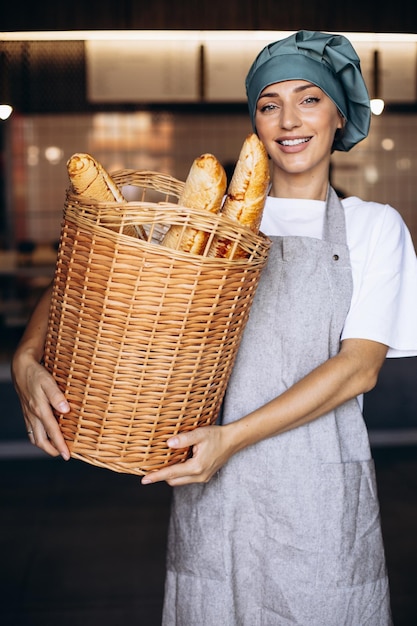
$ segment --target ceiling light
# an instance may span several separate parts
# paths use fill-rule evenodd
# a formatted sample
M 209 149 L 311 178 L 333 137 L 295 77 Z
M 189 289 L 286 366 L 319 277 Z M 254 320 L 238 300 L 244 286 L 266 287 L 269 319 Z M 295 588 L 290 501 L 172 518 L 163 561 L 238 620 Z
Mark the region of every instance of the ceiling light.
M 7 120 L 10 116 L 13 110 L 12 106 L 11 106 L 7 104 L 0 104 L 0 119 L 3 120 Z
M 371 112 L 375 115 L 379 115 L 383 112 L 385 104 L 384 100 L 379 98 L 373 98 L 370 100 L 370 104 Z

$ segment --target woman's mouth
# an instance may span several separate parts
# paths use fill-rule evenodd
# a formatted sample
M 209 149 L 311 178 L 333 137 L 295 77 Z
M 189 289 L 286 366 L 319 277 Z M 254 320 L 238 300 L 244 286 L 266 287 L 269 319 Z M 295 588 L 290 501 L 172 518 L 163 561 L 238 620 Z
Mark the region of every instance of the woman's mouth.
M 290 139 L 286 139 L 278 140 L 278 144 L 285 146 L 296 146 L 301 144 L 306 143 L 311 139 L 310 137 L 306 137 L 304 138 Z

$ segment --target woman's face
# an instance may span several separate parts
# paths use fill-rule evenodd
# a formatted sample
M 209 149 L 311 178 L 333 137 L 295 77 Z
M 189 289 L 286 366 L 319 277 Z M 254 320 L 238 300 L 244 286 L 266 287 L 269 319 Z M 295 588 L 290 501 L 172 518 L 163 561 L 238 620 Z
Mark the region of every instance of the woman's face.
M 318 87 L 304 80 L 290 80 L 267 86 L 262 92 L 258 100 L 255 118 L 256 130 L 265 146 L 274 166 L 288 174 L 315 173 L 317 169 L 327 173 L 330 160 L 331 150 L 336 130 L 343 127 L 343 119 L 333 101 Z

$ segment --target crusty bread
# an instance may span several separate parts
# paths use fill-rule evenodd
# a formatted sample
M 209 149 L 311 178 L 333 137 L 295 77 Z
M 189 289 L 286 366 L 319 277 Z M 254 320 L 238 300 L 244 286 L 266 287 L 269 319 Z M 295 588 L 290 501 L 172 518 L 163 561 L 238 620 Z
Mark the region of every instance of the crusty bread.
M 195 159 L 188 174 L 183 191 L 178 202 L 179 206 L 216 213 L 220 210 L 226 191 L 227 180 L 225 170 L 214 155 L 206 153 Z M 185 228 L 177 225 L 172 225 L 161 242 L 164 246 L 196 254 L 203 254 L 209 235 L 208 233 L 189 227 Z
M 234 172 L 227 191 L 227 195 L 222 210 L 222 214 L 238 222 L 258 234 L 269 185 L 269 165 L 268 156 L 264 146 L 256 134 L 252 133 L 247 136 L 242 146 Z M 232 248 L 231 242 L 226 239 L 215 237 L 209 251 L 209 256 L 229 258 Z M 244 251 L 238 249 L 234 254 L 234 259 L 245 256 Z
M 124 202 L 124 198 L 118 187 L 104 168 L 95 158 L 88 154 L 82 153 L 76 153 L 67 161 L 67 168 L 71 184 L 77 194 L 85 196 L 98 201 L 111 201 Z
M 227 183 L 225 169 L 213 154 L 206 153 L 195 159 L 191 167 L 182 193 L 179 199 L 178 204 L 185 207 L 196 208 L 208 211 L 212 213 L 217 213 L 220 209 L 226 190 Z
M 100 202 L 125 202 L 125 199 L 118 187 L 106 170 L 95 158 L 88 154 L 82 153 L 76 153 L 67 161 L 67 169 L 71 185 L 75 193 Z M 146 234 L 142 226 L 126 225 L 123 229 L 123 233 L 137 238 L 146 239 Z

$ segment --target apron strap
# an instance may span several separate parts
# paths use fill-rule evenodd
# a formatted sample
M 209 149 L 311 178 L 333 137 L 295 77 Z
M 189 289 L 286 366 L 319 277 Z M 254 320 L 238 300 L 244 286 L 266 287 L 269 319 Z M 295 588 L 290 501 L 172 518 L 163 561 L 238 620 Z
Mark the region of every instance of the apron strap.
M 346 231 L 345 214 L 342 204 L 334 189 L 329 184 L 326 201 L 326 207 L 323 226 L 323 240 L 334 243 L 347 245 Z

